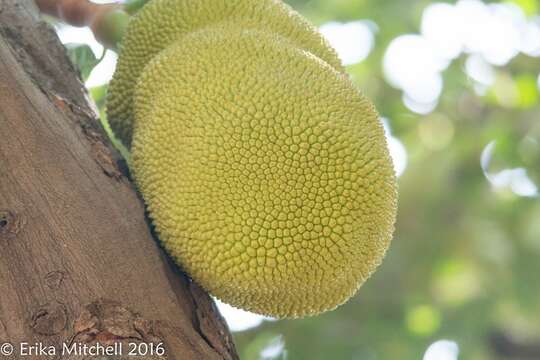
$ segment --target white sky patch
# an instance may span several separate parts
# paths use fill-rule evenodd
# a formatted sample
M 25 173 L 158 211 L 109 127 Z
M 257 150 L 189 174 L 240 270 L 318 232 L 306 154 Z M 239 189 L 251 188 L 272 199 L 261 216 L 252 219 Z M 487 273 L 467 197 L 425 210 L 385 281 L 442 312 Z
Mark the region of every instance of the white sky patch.
M 505 169 L 497 173 L 488 175 L 488 178 L 491 184 L 496 188 L 510 188 L 510 190 L 518 196 L 531 197 L 538 195 L 538 189 L 537 187 L 528 176 L 525 168 L 513 168 L 511 169 Z
M 360 20 L 346 23 L 330 22 L 322 25 L 319 30 L 336 50 L 344 66 L 356 64 L 364 60 L 372 50 L 374 45 L 373 23 L 366 21 Z
M 418 102 L 410 97 L 407 93 L 403 93 L 402 100 L 405 106 L 410 110 L 418 114 L 425 115 L 430 113 L 437 107 L 438 103 L 438 99 L 431 102 L 424 103 Z
M 456 342 L 447 340 L 440 340 L 431 344 L 426 351 L 423 357 L 423 360 L 458 360 L 459 352 L 459 347 Z
M 74 27 L 66 24 L 62 24 L 57 27 L 57 33 L 60 39 L 63 44 L 69 43 L 73 43 L 86 44 L 91 48 L 95 56 L 98 58 L 102 55 L 103 51 L 103 46 L 96 41 L 94 36 L 91 30 L 87 27 Z
M 527 170 L 521 167 L 504 169 L 497 172 L 489 172 L 489 168 L 495 147 L 496 143 L 493 141 L 486 146 L 482 152 L 480 161 L 482 169 L 487 180 L 488 180 L 495 190 L 510 189 L 515 195 L 526 197 L 535 197 L 539 195 L 538 188 L 536 184 L 531 180 L 527 174 Z
M 522 26 L 521 31 L 521 36 L 520 51 L 525 54 L 531 56 L 536 57 L 540 57 L 540 16 L 536 16 L 535 18 L 531 20 L 527 23 Z
M 102 45 L 97 42 L 90 28 L 84 27 L 79 28 L 63 24 L 57 27 L 57 33 L 60 39 L 63 44 L 70 43 L 86 44 L 91 48 L 94 54 L 98 59 L 102 56 L 104 48 Z M 85 85 L 89 88 L 103 85 L 109 82 L 112 77 L 116 66 L 117 56 L 115 52 L 108 50 L 104 58 L 92 71 Z
M 275 359 L 284 354 L 285 350 L 285 343 L 281 335 L 272 339 L 266 347 L 261 350 L 260 356 L 261 360 L 266 360 Z
M 511 4 L 493 4 L 487 5 L 478 0 L 461 0 L 456 3 L 456 9 L 459 15 L 454 30 L 458 29 L 457 33 L 463 43 L 466 52 L 471 53 L 479 53 L 490 63 L 501 66 L 509 62 L 512 58 L 518 54 L 520 41 L 520 28 L 525 21 L 525 17 L 520 8 Z
M 497 3 L 487 4 L 479 0 L 458 0 L 455 5 L 444 3 L 437 3 L 431 4 L 424 9 L 422 20 L 422 36 L 438 45 L 439 54 L 453 59 L 459 55 L 458 49 L 466 53 L 481 55 L 487 61 L 493 65 L 501 66 L 506 64 L 520 52 L 533 56 L 540 56 L 540 17 L 527 19 L 523 11 L 519 6 L 509 3 Z
M 495 80 L 495 72 L 492 66 L 480 55 L 475 54 L 468 57 L 465 63 L 465 71 L 470 78 L 474 80 L 480 84 L 489 86 L 493 84 Z
M 407 167 L 408 157 L 406 149 L 402 142 L 396 137 L 392 136 L 391 131 L 389 120 L 386 118 L 381 118 L 385 133 L 388 144 L 390 155 L 392 159 L 394 167 L 395 172 L 397 177 L 401 176 Z
M 90 88 L 103 85 L 107 83 L 111 80 L 115 70 L 116 66 L 117 58 L 118 58 L 116 53 L 109 50 L 105 56 L 102 60 L 92 71 L 88 79 L 85 83 L 86 87 Z
M 494 81 L 494 70 L 490 65 L 499 66 L 505 65 L 521 52 L 530 56 L 540 56 L 540 17 L 527 18 L 521 8 L 512 3 L 493 3 L 487 4 L 480 0 L 458 0 L 455 4 L 443 3 L 432 3 L 425 8 L 422 15 L 420 34 L 410 34 L 400 35 L 391 41 L 386 51 L 383 62 L 384 73 L 389 84 L 403 91 L 406 96 L 402 97 L 406 106 L 414 112 L 423 113 L 431 112 L 429 104 L 435 103 L 443 91 L 443 82 L 441 74 L 450 64 L 455 59 L 464 53 L 470 55 L 465 69 L 468 75 L 476 81 L 475 91 L 481 95 Z
M 456 36 L 455 31 L 449 31 L 449 29 L 453 29 L 458 21 L 458 12 L 453 5 L 445 3 L 435 3 L 426 7 L 423 12 L 421 23 L 421 35 L 429 41 L 438 54 L 447 59 L 453 59 L 459 56 L 462 50 L 463 46 L 460 36 Z
M 260 315 L 239 309 L 233 307 L 218 300 L 219 299 L 214 299 L 215 302 L 221 314 L 225 319 L 228 325 L 230 330 L 234 332 L 244 331 L 258 326 L 264 321 L 276 321 L 273 318 Z
M 442 91 L 443 85 L 443 80 L 440 72 L 448 67 L 448 61 L 440 57 L 430 42 L 420 35 L 408 34 L 395 38 L 390 44 L 385 54 L 383 61 L 383 70 L 388 81 L 392 86 L 402 89 L 410 99 L 418 103 L 433 103 L 438 99 Z

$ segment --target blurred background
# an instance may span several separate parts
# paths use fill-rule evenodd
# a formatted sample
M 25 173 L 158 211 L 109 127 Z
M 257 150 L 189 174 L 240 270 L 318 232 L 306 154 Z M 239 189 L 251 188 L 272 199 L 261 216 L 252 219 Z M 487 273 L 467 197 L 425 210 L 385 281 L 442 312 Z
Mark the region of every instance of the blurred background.
M 421 0 L 289 0 L 289 4 L 317 25 L 336 49 L 358 87 L 376 104 L 386 128 L 390 148 L 399 180 L 399 214 L 393 243 L 382 266 L 348 303 L 333 311 L 314 318 L 276 321 L 218 304 L 234 334 L 241 359 L 380 360 L 422 359 L 429 360 L 540 359 L 540 95 L 540 3 L 536 0 L 513 0 L 498 2 L 467 0 L 445 2 Z M 89 31 L 56 24 L 60 36 L 78 65 L 94 100 L 102 111 L 106 85 L 113 73 L 116 57 L 110 50 L 94 68 L 104 51 Z

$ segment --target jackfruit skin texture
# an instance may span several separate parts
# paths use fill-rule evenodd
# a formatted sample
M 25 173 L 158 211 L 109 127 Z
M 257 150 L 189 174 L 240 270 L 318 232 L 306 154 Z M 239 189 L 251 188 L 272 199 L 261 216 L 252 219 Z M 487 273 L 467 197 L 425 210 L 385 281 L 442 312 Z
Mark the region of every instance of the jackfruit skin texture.
M 126 126 L 132 126 L 132 170 L 164 247 L 187 273 L 214 296 L 236 307 L 279 318 L 314 315 L 335 308 L 350 298 L 381 262 L 391 240 L 396 212 L 396 182 L 382 127 L 374 107 L 355 87 L 340 67 L 307 50 L 294 39 L 266 28 L 242 27 L 236 19 L 196 28 L 157 52 L 143 67 L 132 92 L 131 119 Z
M 340 71 L 344 70 L 336 53 L 313 26 L 287 5 L 278 0 L 151 0 L 132 20 L 121 44 L 121 55 L 117 64 L 117 71 L 111 82 L 107 105 L 108 120 L 116 136 L 129 148 L 131 144 L 132 134 L 134 87 L 146 64 L 158 53 L 192 31 L 225 22 L 233 23 L 237 27 L 245 29 L 257 29 L 274 33 L 287 38 L 297 46 L 316 55 Z

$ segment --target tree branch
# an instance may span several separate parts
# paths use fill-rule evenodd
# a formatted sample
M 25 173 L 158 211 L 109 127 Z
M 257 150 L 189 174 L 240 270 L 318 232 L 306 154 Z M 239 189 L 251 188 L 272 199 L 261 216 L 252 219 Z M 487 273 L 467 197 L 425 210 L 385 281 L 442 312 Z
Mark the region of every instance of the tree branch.
M 165 343 L 166 359 L 238 359 L 228 330 L 209 296 L 178 269 L 155 242 L 148 227 L 142 202 L 129 179 L 87 99 L 87 94 L 54 31 L 39 19 L 37 9 L 32 0 L 1 0 L 0 5 L 0 294 L 0 342 L 8 341 L 16 345 L 22 342 L 39 343 L 61 349 L 62 344 L 80 343 L 87 344 L 116 342 Z M 27 356 L 39 360 L 42 356 Z

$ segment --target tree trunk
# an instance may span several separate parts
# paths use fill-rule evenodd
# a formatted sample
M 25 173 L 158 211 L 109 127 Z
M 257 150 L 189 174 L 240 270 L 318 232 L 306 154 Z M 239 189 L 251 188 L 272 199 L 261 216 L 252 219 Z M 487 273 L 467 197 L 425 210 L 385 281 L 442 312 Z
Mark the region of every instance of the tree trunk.
M 14 346 L 12 358 L 23 358 L 19 351 L 32 352 L 25 343 L 41 343 L 47 351 L 55 351 L 55 359 L 70 358 L 63 345 L 123 342 L 122 358 L 127 358 L 128 342 L 164 344 L 166 359 L 237 359 L 229 331 L 208 295 L 174 266 L 153 238 L 146 219 L 142 202 L 102 129 L 80 81 L 55 33 L 38 16 L 37 9 L 31 0 L 0 0 L 0 345 L 8 341 Z M 24 359 L 44 359 L 42 352 Z M 146 355 L 142 359 L 161 358 Z M 8 345 L 0 350 L 10 351 Z M 146 346 L 138 348 L 143 353 Z

